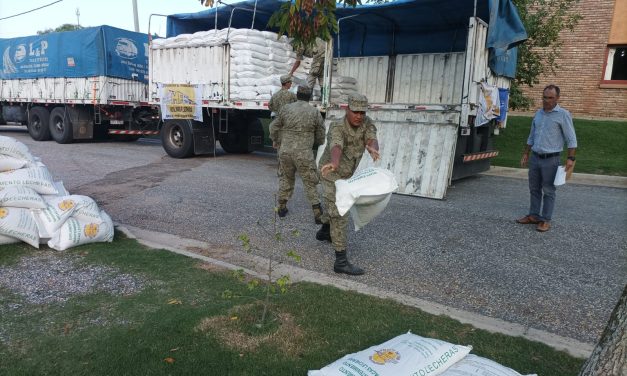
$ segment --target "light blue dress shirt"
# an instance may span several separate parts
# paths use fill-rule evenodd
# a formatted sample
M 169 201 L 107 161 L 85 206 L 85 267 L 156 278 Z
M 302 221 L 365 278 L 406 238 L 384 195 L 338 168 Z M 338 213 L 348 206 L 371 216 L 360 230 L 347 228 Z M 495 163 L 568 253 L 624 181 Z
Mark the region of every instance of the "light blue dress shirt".
M 539 109 L 536 113 L 533 119 L 529 136 L 527 142 L 533 152 L 543 154 L 561 152 L 565 144 L 570 148 L 577 148 L 577 143 L 576 136 L 571 116 L 569 112 L 558 105 L 557 105 L 550 111 L 545 113 L 544 109 Z

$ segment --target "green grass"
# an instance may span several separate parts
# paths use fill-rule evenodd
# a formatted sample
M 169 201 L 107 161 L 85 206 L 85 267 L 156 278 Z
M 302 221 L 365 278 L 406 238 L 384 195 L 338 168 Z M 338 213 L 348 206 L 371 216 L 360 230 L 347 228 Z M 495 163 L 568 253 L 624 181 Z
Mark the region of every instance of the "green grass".
M 608 175 L 627 176 L 627 154 L 625 150 L 627 146 L 627 122 L 611 121 L 598 121 L 578 119 L 573 119 L 578 142 L 577 157 L 575 172 Z M 529 133 L 532 117 L 510 116 L 507 123 L 507 128 L 502 130 L 500 135 L 494 138 L 495 149 L 499 151 L 499 156 L 492 160 L 492 165 L 507 167 L 520 167 L 520 157 Z
M 0 286 L 0 374 L 5 375 L 195 375 L 305 375 L 308 369 L 318 369 L 349 353 L 359 351 L 411 330 L 416 334 L 474 347 L 473 353 L 489 358 L 522 372 L 556 376 L 576 375 L 583 361 L 539 343 L 499 334 L 492 334 L 441 316 L 436 316 L 390 301 L 309 283 L 300 283 L 292 286 L 288 293 L 273 300 L 271 317 L 282 318 L 262 330 L 254 327 L 260 308 L 247 298 L 223 299 L 221 293 L 228 289 L 238 295 L 258 297 L 228 272 L 202 269 L 198 261 L 162 250 L 151 250 L 117 234 L 114 243 L 87 245 L 56 253 L 56 257 L 73 259 L 81 265 L 104 265 L 140 278 L 146 284 L 140 292 L 125 296 L 97 293 L 74 297 L 64 304 L 31 305 L 20 296 Z M 35 256 L 43 252 L 23 245 L 1 246 L 0 267 L 8 267 L 24 256 Z

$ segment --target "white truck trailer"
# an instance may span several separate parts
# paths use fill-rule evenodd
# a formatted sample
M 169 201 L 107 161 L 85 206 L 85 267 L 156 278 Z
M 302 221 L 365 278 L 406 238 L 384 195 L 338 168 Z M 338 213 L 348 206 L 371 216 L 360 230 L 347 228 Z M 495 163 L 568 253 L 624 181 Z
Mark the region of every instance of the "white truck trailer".
M 53 139 L 60 143 L 69 143 L 76 140 L 110 135 L 120 140 L 135 140 L 144 134 L 158 134 L 159 118 L 158 108 L 148 104 L 148 35 L 105 26 L 99 26 L 73 31 L 7 39 L 0 39 L 0 52 L 2 56 L 2 64 L 0 68 L 0 124 L 15 122 L 26 125 L 32 138 L 39 141 Z
M 499 154 L 492 147 L 492 137 L 496 124 L 495 118 L 484 124 L 475 118 L 492 110 L 489 92 L 482 91 L 482 87 L 506 94 L 515 70 L 516 54 L 515 44 L 525 39 L 526 35 L 511 0 L 490 1 L 446 0 L 400 1 L 390 3 L 337 10 L 339 31 L 328 44 L 322 97 L 319 106 L 326 115 L 327 123 L 342 116 L 346 105 L 341 96 L 333 96 L 332 76 L 353 77 L 357 83 L 357 90 L 368 97 L 370 102 L 368 114 L 377 124 L 381 151 L 381 165 L 393 171 L 399 183 L 399 193 L 442 199 L 452 180 L 488 170 L 490 158 Z M 191 14 L 168 16 L 168 37 L 174 38 L 174 45 L 150 47 L 150 100 L 153 105 L 164 101 L 163 87 L 192 85 L 196 89 L 197 103 L 203 112 L 193 120 L 173 117 L 165 121 L 162 136 L 164 147 L 171 156 L 182 157 L 214 151 L 217 139 L 226 151 L 249 152 L 262 144 L 261 126 L 257 117 L 267 115 L 267 97 L 262 90 L 251 96 L 235 89 L 233 81 L 242 70 L 239 54 L 232 51 L 233 41 L 227 36 L 238 34 L 230 30 L 252 29 L 265 30 L 270 15 L 283 3 L 275 0 L 252 0 Z M 219 43 L 205 44 L 198 38 L 211 31 L 226 30 L 227 37 Z M 506 106 L 501 106 L 498 120 L 504 125 Z M 286 60 L 282 73 L 288 72 L 292 64 Z M 362 161 L 362 167 L 373 162 L 366 156 Z M 267 60 L 282 61 L 269 53 Z

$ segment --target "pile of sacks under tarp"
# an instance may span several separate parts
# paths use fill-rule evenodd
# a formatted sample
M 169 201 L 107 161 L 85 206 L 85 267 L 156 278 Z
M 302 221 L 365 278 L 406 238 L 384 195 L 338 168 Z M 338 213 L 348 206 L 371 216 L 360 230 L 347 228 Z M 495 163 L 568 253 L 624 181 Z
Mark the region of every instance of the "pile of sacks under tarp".
M 281 88 L 280 76 L 289 72 L 296 59 L 296 55 L 288 38 L 269 31 L 262 31 L 251 29 L 232 29 L 202 31 L 191 34 L 183 34 L 173 37 L 153 40 L 151 48 L 156 49 L 219 46 L 228 41 L 230 48 L 231 69 L 230 74 L 230 97 L 234 100 L 269 100 L 273 94 Z M 338 76 L 334 71 L 331 87 L 332 98 L 340 100 L 357 91 L 355 78 Z M 294 75 L 294 93 L 297 86 L 306 84 L 306 78 L 310 68 L 312 59 L 304 57 Z M 317 87 L 314 91 L 314 100 L 321 95 Z
M 43 243 L 54 249 L 62 250 L 79 245 L 94 242 L 109 242 L 113 241 L 114 229 L 112 220 L 104 211 L 100 210 L 94 200 L 86 196 L 70 195 L 61 182 L 55 182 L 46 166 L 39 159 L 31 154 L 26 145 L 10 137 L 0 136 L 0 244 L 9 244 L 23 241 L 37 248 Z
M 381 344 L 356 353 L 347 355 L 319 370 L 309 371 L 307 376 L 330 376 L 363 375 L 396 376 L 403 375 L 434 376 L 522 376 L 517 371 L 499 364 L 489 359 L 469 354 L 473 347 L 453 344 L 440 340 L 422 337 L 410 333 L 406 333 Z

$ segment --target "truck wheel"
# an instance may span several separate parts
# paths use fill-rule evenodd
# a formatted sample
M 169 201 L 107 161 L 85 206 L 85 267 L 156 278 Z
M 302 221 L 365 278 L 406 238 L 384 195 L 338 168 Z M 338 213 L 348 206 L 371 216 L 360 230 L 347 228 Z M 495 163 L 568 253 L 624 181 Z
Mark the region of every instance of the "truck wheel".
M 49 128 L 51 136 L 57 143 L 64 144 L 71 143 L 73 140 L 73 133 L 72 124 L 70 120 L 69 115 L 64 107 L 55 107 L 50 114 Z
M 191 121 L 187 120 L 166 120 L 161 131 L 162 144 L 167 154 L 174 158 L 186 158 L 192 156 L 194 152 L 193 145 L 193 138 Z
M 46 141 L 51 139 L 49 124 L 50 114 L 48 110 L 43 107 L 38 106 L 30 109 L 29 114 L 27 128 L 31 138 L 37 141 Z

